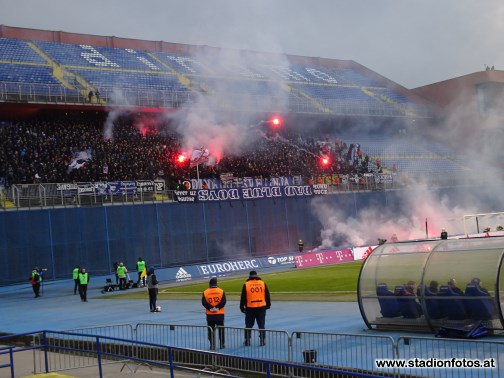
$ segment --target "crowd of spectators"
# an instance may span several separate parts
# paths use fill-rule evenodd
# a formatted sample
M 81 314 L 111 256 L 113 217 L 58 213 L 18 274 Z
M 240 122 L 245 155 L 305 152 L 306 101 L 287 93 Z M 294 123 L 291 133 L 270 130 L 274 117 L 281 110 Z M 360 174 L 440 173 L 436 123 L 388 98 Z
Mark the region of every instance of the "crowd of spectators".
M 195 175 L 194 169 L 190 172 L 189 163 L 181 164 L 176 161 L 181 149 L 181 137 L 169 131 L 169 126 L 158 123 L 152 127 L 153 122 L 144 122 L 136 116 L 121 116 L 113 122 L 113 138 L 104 138 L 105 115 L 96 114 L 92 116 L 76 113 L 5 123 L 0 128 L 0 176 L 7 186 L 15 184 L 54 182 L 62 183 L 75 182 L 145 180 L 163 179 L 173 188 L 181 181 Z M 257 142 L 237 155 L 225 155 L 220 161 L 199 167 L 200 178 L 219 178 L 221 173 L 231 173 L 236 177 L 261 177 L 301 175 L 306 178 L 321 174 L 339 174 L 367 173 L 371 168 L 368 159 L 357 144 L 348 145 L 338 140 L 333 140 L 327 136 L 321 138 L 292 135 L 285 137 L 278 134 L 258 137 Z M 77 156 L 84 151 L 89 151 L 89 158 L 76 163 Z M 321 163 L 322 155 L 329 160 L 326 164 Z

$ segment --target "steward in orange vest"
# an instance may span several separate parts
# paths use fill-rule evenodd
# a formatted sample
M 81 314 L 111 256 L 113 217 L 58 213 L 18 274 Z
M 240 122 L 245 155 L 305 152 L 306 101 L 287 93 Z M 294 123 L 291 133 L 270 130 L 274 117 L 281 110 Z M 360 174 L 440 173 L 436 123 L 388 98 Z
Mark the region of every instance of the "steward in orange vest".
M 240 311 L 245 314 L 245 339 L 244 346 L 250 346 L 251 330 L 256 322 L 260 330 L 259 335 L 261 347 L 265 345 L 265 322 L 266 310 L 270 308 L 271 306 L 270 294 L 267 286 L 258 275 L 256 271 L 251 271 L 245 284 L 243 285 L 240 302 Z
M 209 282 L 209 288 L 204 291 L 202 297 L 202 304 L 206 311 L 207 325 L 211 328 L 208 332 L 208 338 L 210 342 L 210 348 L 215 350 L 215 338 L 214 340 L 216 326 L 224 327 L 224 320 L 226 297 L 225 292 L 217 286 L 217 277 L 212 277 Z M 223 328 L 219 328 L 218 332 L 219 334 L 219 343 L 220 349 L 225 348 L 225 336 Z

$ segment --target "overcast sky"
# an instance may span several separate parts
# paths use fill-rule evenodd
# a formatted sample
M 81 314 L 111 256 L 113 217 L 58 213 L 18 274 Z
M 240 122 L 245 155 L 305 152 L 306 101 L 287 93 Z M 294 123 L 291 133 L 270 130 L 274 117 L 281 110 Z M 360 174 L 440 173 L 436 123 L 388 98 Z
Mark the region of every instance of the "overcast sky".
M 485 64 L 504 70 L 504 49 L 502 44 L 504 33 L 504 1 L 500 0 L 244 0 L 7 0 L 0 0 L 0 24 L 12 26 L 131 38 L 264 51 L 347 60 L 353 60 L 408 88 L 412 88 L 483 70 Z

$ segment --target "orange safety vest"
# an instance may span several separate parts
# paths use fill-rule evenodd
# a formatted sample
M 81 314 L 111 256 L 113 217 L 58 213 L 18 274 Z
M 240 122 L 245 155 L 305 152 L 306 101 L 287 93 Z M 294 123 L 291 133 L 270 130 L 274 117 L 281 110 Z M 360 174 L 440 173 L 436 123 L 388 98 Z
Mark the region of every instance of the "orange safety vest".
M 212 306 L 216 308 L 221 301 L 224 293 L 223 289 L 218 288 L 209 288 L 204 291 L 203 296 L 204 294 L 205 300 Z M 207 309 L 206 312 L 207 315 L 215 315 L 222 314 L 226 313 L 224 308 L 219 308 L 217 312 L 212 312 Z
M 265 294 L 266 292 L 266 286 L 264 282 L 260 280 L 250 280 L 245 283 L 246 291 L 246 295 L 247 301 L 246 306 L 249 308 L 263 307 L 266 306 Z

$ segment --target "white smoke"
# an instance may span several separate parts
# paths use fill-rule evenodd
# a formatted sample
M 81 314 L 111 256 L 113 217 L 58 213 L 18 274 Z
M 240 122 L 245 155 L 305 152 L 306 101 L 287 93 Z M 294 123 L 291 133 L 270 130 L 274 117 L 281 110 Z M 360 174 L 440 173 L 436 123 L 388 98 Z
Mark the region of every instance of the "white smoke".
M 477 207 L 465 204 L 465 207 L 451 201 L 448 195 L 440 195 L 436 191 L 418 187 L 413 190 L 407 190 L 400 192 L 401 205 L 392 209 L 382 206 L 373 205 L 359 211 L 353 216 L 346 213 L 339 208 L 337 196 L 331 199 L 320 197 L 315 199 L 312 203 L 312 209 L 322 224 L 321 238 L 322 242 L 318 249 L 324 249 L 336 246 L 357 246 L 369 244 L 376 244 L 378 239 L 390 240 L 391 235 L 396 234 L 399 241 L 439 237 L 442 228 L 446 228 L 450 234 L 464 234 L 463 216 L 475 213 Z
M 265 79 L 260 70 L 268 70 L 271 66 L 284 68 L 288 67 L 288 62 L 283 55 L 265 55 L 232 50 L 220 50 L 212 49 L 205 53 L 201 52 L 192 55 L 193 63 L 198 65 L 198 69 L 204 74 L 212 75 L 212 80 L 203 77 L 189 77 L 191 88 L 205 93 L 196 95 L 194 101 L 189 102 L 174 113 L 166 114 L 182 138 L 182 147 L 185 153 L 189 153 L 194 149 L 203 146 L 207 147 L 214 160 L 218 161 L 226 154 L 241 156 L 248 147 L 252 146 L 259 136 L 254 127 L 258 124 L 258 115 L 265 117 L 274 112 L 286 112 L 288 103 L 288 93 L 278 84 L 271 86 Z M 269 95 L 255 93 L 250 87 L 260 88 L 268 85 Z

